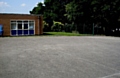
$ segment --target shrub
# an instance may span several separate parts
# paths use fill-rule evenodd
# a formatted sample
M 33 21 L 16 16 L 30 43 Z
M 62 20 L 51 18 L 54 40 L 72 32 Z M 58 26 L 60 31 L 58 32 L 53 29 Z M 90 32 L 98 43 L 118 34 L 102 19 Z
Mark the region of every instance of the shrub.
M 51 29 L 53 30 L 51 31 L 59 32 L 63 30 L 63 26 L 65 25 L 60 22 L 55 22 L 54 20 L 54 23 Z
M 49 27 L 48 22 L 47 24 L 44 20 L 43 23 L 43 31 L 46 31 L 44 32 L 49 31 Z
M 73 26 L 73 24 L 66 24 L 64 28 L 65 30 L 65 32 L 72 32 Z

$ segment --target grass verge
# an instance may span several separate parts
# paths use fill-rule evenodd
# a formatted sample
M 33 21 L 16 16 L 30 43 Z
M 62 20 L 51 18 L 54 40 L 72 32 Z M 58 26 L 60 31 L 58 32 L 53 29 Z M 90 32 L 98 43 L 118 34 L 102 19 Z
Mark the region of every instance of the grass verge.
M 43 36 L 90 36 L 90 34 L 84 34 L 74 33 L 62 32 L 45 32 L 44 31 Z

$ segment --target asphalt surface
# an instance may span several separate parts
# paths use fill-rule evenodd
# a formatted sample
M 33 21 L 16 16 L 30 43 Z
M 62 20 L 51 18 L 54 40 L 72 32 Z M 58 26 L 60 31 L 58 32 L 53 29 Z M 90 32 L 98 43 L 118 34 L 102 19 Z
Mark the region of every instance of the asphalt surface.
M 67 37 L 63 36 L 55 37 L 48 37 L 44 36 L 46 37 L 8 37 L 0 38 L 0 78 L 120 78 L 120 38 L 116 37 L 106 37 L 98 36 L 93 37 L 91 36 L 79 37 L 73 36 L 75 37 Z

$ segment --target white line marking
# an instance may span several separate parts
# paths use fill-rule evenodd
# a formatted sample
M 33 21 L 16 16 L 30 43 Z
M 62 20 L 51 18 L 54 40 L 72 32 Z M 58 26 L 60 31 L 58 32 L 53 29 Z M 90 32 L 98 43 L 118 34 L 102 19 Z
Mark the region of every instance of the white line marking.
M 78 57 L 80 58 L 76 58 L 84 61 L 87 61 L 85 62 L 90 63 L 100 66 L 110 69 L 114 71 L 119 72 L 117 69 L 107 66 L 103 64 L 92 61 L 89 60 L 84 58 Z M 73 57 L 74 56 L 68 53 L 62 52 L 63 53 Z
M 95 64 L 99 66 L 101 66 L 115 71 L 118 72 L 118 70 L 114 68 L 107 66 L 103 64 L 98 63 L 93 61 L 87 60 L 89 59 L 81 58 L 79 56 L 79 59 L 83 60 L 90 63 Z
M 118 75 L 120 76 L 120 71 L 119 73 L 115 73 L 107 76 L 101 77 L 98 78 L 108 78 L 113 76 Z

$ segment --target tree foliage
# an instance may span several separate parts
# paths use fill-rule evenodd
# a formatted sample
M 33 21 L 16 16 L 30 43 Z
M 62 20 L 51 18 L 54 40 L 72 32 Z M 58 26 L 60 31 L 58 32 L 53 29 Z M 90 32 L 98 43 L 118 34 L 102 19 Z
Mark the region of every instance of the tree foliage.
M 41 3 L 36 4 L 38 5 L 32 9 L 33 10 L 29 12 L 32 14 L 43 14 L 45 9 L 46 8 L 42 5 L 44 4 L 40 2 Z
M 34 7 L 32 11 L 29 12 L 32 14 L 43 14 L 44 18 L 45 21 L 49 23 L 50 27 L 52 26 L 53 22 L 50 21 L 54 21 L 52 20 L 57 21 L 64 23 L 62 24 L 69 23 L 73 25 L 77 27 L 74 28 L 78 28 L 75 30 L 80 31 L 84 31 L 84 28 L 86 28 L 90 30 L 90 31 L 92 30 L 91 28 L 93 24 L 97 27 L 102 26 L 101 29 L 105 28 L 105 31 L 107 31 L 113 28 L 118 27 L 120 28 L 118 19 L 120 18 L 120 0 L 44 0 L 44 4 L 42 3 L 38 3 L 37 7 Z

